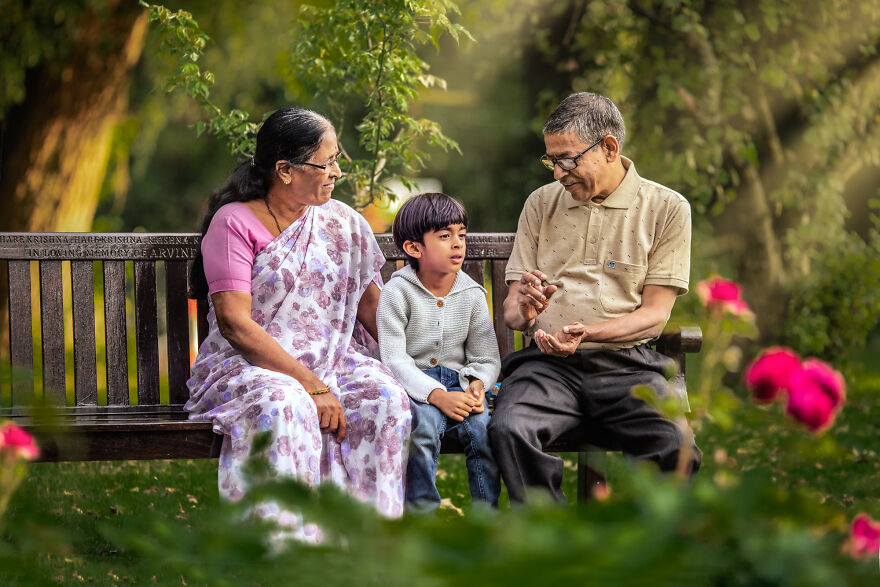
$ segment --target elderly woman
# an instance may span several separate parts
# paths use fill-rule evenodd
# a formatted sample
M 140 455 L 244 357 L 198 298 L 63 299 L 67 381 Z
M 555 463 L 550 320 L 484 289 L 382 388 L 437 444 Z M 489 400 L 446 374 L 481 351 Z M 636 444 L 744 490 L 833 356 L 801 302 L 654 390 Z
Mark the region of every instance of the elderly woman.
M 194 268 L 193 293 L 210 296 L 209 332 L 200 349 L 189 381 L 190 399 L 186 405 L 192 419 L 212 420 L 215 433 L 224 434 L 219 465 L 220 495 L 236 501 L 246 489 L 241 470 L 255 434 L 266 430 L 271 434 L 269 461 L 278 475 L 295 477 L 311 485 L 329 481 L 346 489 L 356 498 L 373 503 L 384 516 L 400 516 L 403 510 L 406 445 L 411 426 L 407 394 L 375 357 L 376 313 L 383 256 L 366 220 L 348 206 L 330 198 L 339 176 L 337 138 L 333 127 L 324 117 L 303 108 L 283 108 L 267 118 L 258 132 L 256 155 L 236 169 L 225 185 L 213 195 L 202 229 L 201 255 Z M 256 513 L 304 533 L 297 517 L 266 503 Z

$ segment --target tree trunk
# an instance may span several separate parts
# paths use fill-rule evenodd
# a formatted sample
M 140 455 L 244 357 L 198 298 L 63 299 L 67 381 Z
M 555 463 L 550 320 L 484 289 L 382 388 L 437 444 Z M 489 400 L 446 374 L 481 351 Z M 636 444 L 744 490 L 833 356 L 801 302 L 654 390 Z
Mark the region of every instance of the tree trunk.
M 28 71 L 26 79 L 26 100 L 8 112 L 3 140 L 3 159 L 0 165 L 0 204 L 4 212 L 0 219 L 0 231 L 86 231 L 90 229 L 109 159 L 113 129 L 126 111 L 131 70 L 141 55 L 147 23 L 147 14 L 134 3 L 121 2 L 108 19 L 101 19 L 91 11 L 86 11 L 81 20 L 69 59 L 64 63 L 44 63 Z
M 142 52 L 148 20 L 146 12 L 134 2 L 121 1 L 114 7 L 107 7 L 100 16 L 88 8 L 81 16 L 71 48 L 63 62 L 43 62 L 26 71 L 26 101 L 6 111 L 0 131 L 0 231 L 88 231 L 91 226 L 108 164 L 114 129 L 127 110 L 131 73 Z M 7 289 L 0 289 L 0 339 L 8 349 Z M 3 274 L 0 285 L 5 285 L 7 275 Z
M 743 290 L 745 299 L 756 316 L 762 339 L 774 338 L 785 318 L 784 309 L 788 306 L 785 288 L 787 273 L 784 262 L 784 251 L 773 221 L 773 214 L 768 203 L 761 177 L 753 166 L 747 166 L 741 170 L 742 183 L 739 191 L 740 196 L 726 208 L 714 221 L 719 242 L 730 257 Z

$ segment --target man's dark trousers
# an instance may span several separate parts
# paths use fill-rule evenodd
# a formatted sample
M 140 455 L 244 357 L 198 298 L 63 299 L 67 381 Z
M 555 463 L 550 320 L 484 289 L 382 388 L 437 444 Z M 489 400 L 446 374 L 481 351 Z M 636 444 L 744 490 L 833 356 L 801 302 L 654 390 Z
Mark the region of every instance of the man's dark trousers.
M 525 501 L 527 488 L 543 488 L 556 500 L 565 501 L 561 488 L 563 463 L 559 456 L 542 452 L 543 447 L 575 429 L 594 445 L 610 450 L 619 450 L 637 459 L 655 461 L 663 471 L 675 471 L 683 437 L 676 425 L 631 393 L 633 386 L 650 385 L 661 396 L 672 392 L 664 374 L 670 367 L 671 359 L 643 345 L 628 349 L 610 350 L 579 350 L 564 359 L 544 354 L 534 345 L 509 355 L 502 362 L 503 384 L 497 397 L 489 428 L 490 442 L 512 503 Z M 701 453 L 694 443 L 692 455 L 692 473 L 696 473 L 701 463 Z

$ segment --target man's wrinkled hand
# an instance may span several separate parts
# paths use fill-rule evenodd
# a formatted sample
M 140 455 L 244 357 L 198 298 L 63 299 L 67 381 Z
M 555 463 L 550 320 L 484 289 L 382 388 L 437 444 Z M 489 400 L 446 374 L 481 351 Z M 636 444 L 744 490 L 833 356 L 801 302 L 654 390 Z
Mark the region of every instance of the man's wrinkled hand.
M 562 357 L 566 357 L 572 354 L 578 347 L 586 332 L 586 328 L 583 324 L 577 323 L 573 323 L 564 327 L 553 336 L 539 329 L 534 333 L 533 338 L 539 349 L 544 353 L 553 356 Z
M 548 307 L 551 298 L 558 288 L 556 285 L 546 284 L 547 276 L 537 269 L 529 273 L 523 274 L 518 282 L 517 303 L 520 313 L 525 320 L 530 322 Z

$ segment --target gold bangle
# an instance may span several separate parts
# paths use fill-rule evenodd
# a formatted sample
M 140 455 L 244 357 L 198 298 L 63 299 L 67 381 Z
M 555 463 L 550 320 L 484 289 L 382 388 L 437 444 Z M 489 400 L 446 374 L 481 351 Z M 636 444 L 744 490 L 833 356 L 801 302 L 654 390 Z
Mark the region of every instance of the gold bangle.
M 329 392 L 330 391 L 330 387 L 328 386 L 326 387 L 325 387 L 310 391 L 306 392 L 310 395 L 318 395 Z

